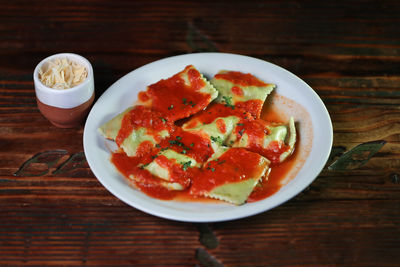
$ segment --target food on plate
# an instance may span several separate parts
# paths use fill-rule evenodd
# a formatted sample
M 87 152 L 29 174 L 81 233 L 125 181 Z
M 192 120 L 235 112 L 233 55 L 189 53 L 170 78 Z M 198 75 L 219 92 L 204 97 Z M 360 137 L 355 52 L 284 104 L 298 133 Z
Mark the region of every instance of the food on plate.
M 234 71 L 221 71 L 215 75 L 211 82 L 217 89 L 219 91 L 219 95 L 216 101 L 220 103 L 224 103 L 233 107 L 241 108 L 251 113 L 255 118 L 259 118 L 260 116 L 263 105 L 266 98 L 272 91 L 275 87 L 275 85 L 266 83 L 251 74 Z
M 147 153 L 148 153 L 163 139 L 169 136 L 175 127 L 173 123 L 163 118 L 163 114 L 160 112 L 152 110 L 143 106 L 136 106 L 126 110 L 99 128 L 99 131 L 107 138 L 114 140 L 120 148 L 122 148 L 128 156 L 142 156 Z
M 279 163 L 284 161 L 287 157 L 293 153 L 295 147 L 296 137 L 296 131 L 293 117 L 291 117 L 287 125 L 267 122 L 260 119 L 250 121 L 246 121 L 236 127 L 229 137 L 227 141 L 233 147 L 242 147 L 247 149 L 250 151 L 258 153 L 269 159 L 273 163 Z
M 287 124 L 263 121 L 260 117 L 262 107 L 267 96 L 275 86 L 264 82 L 252 75 L 234 71 L 225 71 L 217 73 L 210 84 L 194 66 L 190 65 L 171 77 L 148 86 L 146 91 L 139 92 L 137 105 L 130 107 L 101 126 L 98 131 L 106 138 L 115 141 L 119 149 L 112 153 L 111 161 L 122 174 L 126 177 L 141 191 L 153 197 L 161 199 L 173 199 L 181 195 L 185 195 L 191 198 L 208 198 L 220 200 L 237 205 L 244 204 L 254 190 L 258 195 L 267 182 L 270 171 L 285 160 L 294 152 L 296 140 L 296 131 L 293 117 Z
M 269 161 L 260 155 L 246 150 L 242 148 L 236 148 L 220 147 L 215 153 L 203 166 L 202 171 L 198 176 L 193 179 L 190 191 L 191 195 L 204 196 L 229 202 L 238 205 L 245 203 L 248 197 L 258 183 L 269 172 Z
M 140 92 L 138 96 L 138 104 L 148 107 L 165 114 L 165 119 L 172 121 L 188 117 L 202 110 L 213 100 L 217 97 L 218 93 L 217 91 L 203 76 L 194 66 L 189 65 L 182 71 L 167 79 L 163 79 L 155 83 L 148 86 L 146 91 Z

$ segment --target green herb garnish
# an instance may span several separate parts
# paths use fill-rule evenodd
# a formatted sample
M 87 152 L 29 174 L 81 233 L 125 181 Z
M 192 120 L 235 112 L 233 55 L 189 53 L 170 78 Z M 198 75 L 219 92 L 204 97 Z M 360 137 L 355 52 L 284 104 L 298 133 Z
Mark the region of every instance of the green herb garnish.
M 222 96 L 224 103 L 225 101 L 225 106 L 229 107 L 233 109 L 236 107 L 232 104 L 232 97 L 224 96 Z
M 221 137 L 217 136 L 218 137 L 210 136 L 210 138 L 213 142 L 218 143 L 222 145 L 223 143 L 223 139 L 222 141 Z
M 185 172 L 189 166 L 190 168 L 191 162 L 192 161 L 188 161 L 180 164 L 182 164 L 182 168 Z

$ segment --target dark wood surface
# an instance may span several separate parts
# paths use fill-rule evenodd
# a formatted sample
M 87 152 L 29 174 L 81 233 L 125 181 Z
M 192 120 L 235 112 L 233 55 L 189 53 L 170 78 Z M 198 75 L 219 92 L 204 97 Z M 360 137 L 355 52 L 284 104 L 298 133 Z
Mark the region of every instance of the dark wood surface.
M 0 266 L 25 265 L 186 266 L 400 266 L 400 5 L 399 1 L 123 1 L 38 1 L 0 1 Z M 82 143 L 83 126 L 72 129 L 54 128 L 39 112 L 36 105 L 32 76 L 33 69 L 41 59 L 58 52 L 75 52 L 88 58 L 94 66 L 96 93 L 97 97 L 121 76 L 145 64 L 165 57 L 200 51 L 214 51 L 244 54 L 278 64 L 304 79 L 320 96 L 330 112 L 334 129 L 334 145 L 329 163 L 309 188 L 287 203 L 265 213 L 235 221 L 205 224 L 175 222 L 148 215 L 125 204 L 110 194 L 95 178 L 85 160 Z

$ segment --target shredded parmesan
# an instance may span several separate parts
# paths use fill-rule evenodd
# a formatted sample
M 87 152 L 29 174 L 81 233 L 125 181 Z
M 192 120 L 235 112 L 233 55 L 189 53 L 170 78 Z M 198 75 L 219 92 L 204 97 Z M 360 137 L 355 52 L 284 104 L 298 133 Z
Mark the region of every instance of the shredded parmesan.
M 64 89 L 68 89 L 73 87 L 81 83 L 86 79 L 88 74 L 86 68 L 78 63 L 70 60 L 67 58 L 57 58 L 50 61 L 42 67 L 39 71 L 39 78 L 44 85 L 51 88 L 60 90 Z

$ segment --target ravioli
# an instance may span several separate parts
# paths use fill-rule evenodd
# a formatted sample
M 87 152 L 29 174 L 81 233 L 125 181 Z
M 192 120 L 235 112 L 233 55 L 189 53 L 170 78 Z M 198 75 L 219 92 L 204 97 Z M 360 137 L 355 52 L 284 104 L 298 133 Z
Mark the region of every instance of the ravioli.
M 224 103 L 234 108 L 240 108 L 252 114 L 256 118 L 260 117 L 263 105 L 266 98 L 272 91 L 275 87 L 275 85 L 266 83 L 251 74 L 234 71 L 222 71 L 215 75 L 211 82 L 218 91 L 219 93 L 218 98 L 215 100 L 220 103 Z
M 168 120 L 174 121 L 188 117 L 206 108 L 209 103 L 217 97 L 218 92 L 203 76 L 194 66 L 189 65 L 182 71 L 167 79 L 160 80 L 158 82 L 148 86 L 146 91 L 138 93 L 138 104 L 146 106 L 163 113 Z
M 101 126 L 98 129 L 101 135 L 108 139 L 115 141 L 116 138 L 121 127 L 122 120 L 126 113 L 128 113 L 134 107 L 130 107 L 124 111 L 105 123 Z
M 149 171 L 153 175 L 167 182 L 161 185 L 168 187 L 171 190 L 182 190 L 186 188 L 190 185 L 191 177 L 190 173 L 188 172 L 188 168 L 196 167 L 200 167 L 200 164 L 198 163 L 192 158 L 177 152 L 171 149 L 166 150 L 162 151 L 155 156 L 153 161 L 148 164 L 140 166 L 144 169 Z
M 99 130 L 102 135 L 108 139 L 115 140 L 118 146 L 129 156 L 141 156 L 151 151 L 155 146 L 158 143 L 163 139 L 169 136 L 174 130 L 175 126 L 170 122 L 163 118 L 162 113 L 152 110 L 142 106 L 135 106 L 126 110 L 101 126 Z
M 240 205 L 246 202 L 247 199 L 257 184 L 268 171 L 270 162 L 259 154 L 248 151 L 242 148 L 233 148 L 221 147 L 207 162 L 203 167 L 201 173 L 193 179 L 190 189 L 190 194 L 197 196 L 204 196 L 229 202 L 236 205 Z
M 213 103 L 206 109 L 198 113 L 185 123 L 182 127 L 184 130 L 193 132 L 202 135 L 206 138 L 210 140 L 214 149 L 222 145 L 228 145 L 226 141 L 238 124 L 241 125 L 245 121 L 252 120 L 253 118 L 251 114 L 241 109 L 233 109 L 230 107 L 223 104 L 217 103 Z
M 269 159 L 273 163 L 279 163 L 284 161 L 287 157 L 293 153 L 296 140 L 296 132 L 294 120 L 291 116 L 287 125 L 277 124 L 271 124 L 262 120 L 258 120 L 250 121 L 236 127 L 233 133 L 229 136 L 228 141 L 234 147 L 242 147 L 254 152 L 258 153 Z
M 182 126 L 184 130 L 192 132 L 202 136 L 205 138 L 210 140 L 212 148 L 215 150 L 220 146 L 222 146 L 235 127 L 239 120 L 239 118 L 235 116 L 228 116 L 226 117 L 218 117 L 214 119 L 214 120 L 207 124 L 203 123 L 195 125 L 197 126 L 191 127 L 193 126 L 190 122 Z

